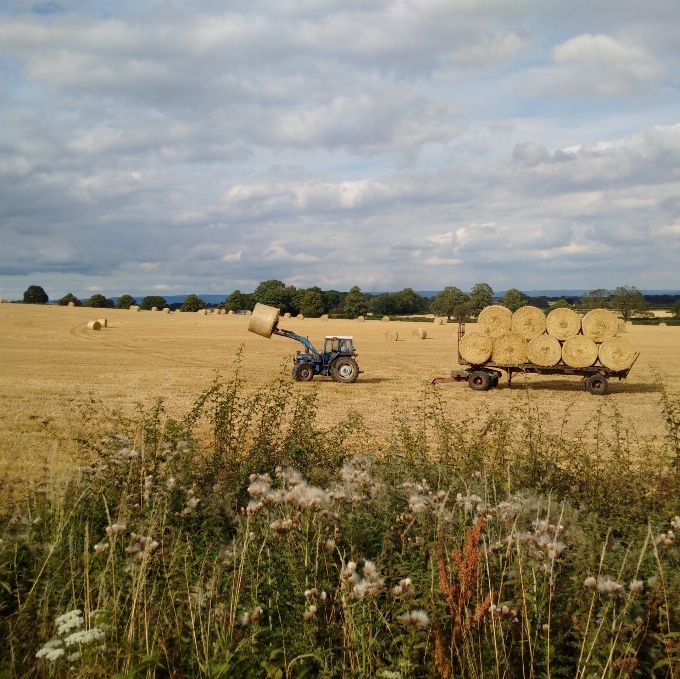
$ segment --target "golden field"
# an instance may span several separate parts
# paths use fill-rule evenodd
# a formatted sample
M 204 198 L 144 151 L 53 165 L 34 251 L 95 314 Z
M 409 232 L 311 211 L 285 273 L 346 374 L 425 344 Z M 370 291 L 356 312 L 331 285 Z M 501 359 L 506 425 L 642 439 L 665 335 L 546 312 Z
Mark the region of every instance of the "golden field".
M 242 373 L 252 387 L 279 376 L 284 365 L 287 380 L 298 343 L 277 336 L 269 340 L 247 332 L 248 316 L 149 312 L 3 304 L 0 311 L 0 477 L 35 478 L 61 466 L 66 460 L 52 432 L 69 432 L 69 418 L 86 401 L 99 402 L 98 409 L 133 414 L 136 401 L 148 406 L 157 398 L 163 398 L 169 415 L 182 417 L 199 393 L 213 381 L 216 371 L 229 376 L 238 346 L 244 345 Z M 376 434 L 391 430 L 392 417 L 408 414 L 421 399 L 425 386 L 436 376 L 447 376 L 457 365 L 457 324 L 424 324 L 429 337 L 424 341 L 410 338 L 416 323 L 342 320 L 286 319 L 281 326 L 307 336 L 319 350 L 326 334 L 353 335 L 362 373 L 355 384 L 346 385 L 319 378 L 308 384 L 295 383 L 295 390 L 319 390 L 319 423 L 329 426 L 353 407 Z M 615 403 L 631 432 L 641 437 L 662 437 L 665 432 L 653 370 L 657 370 L 671 393 L 680 393 L 680 327 L 632 326 L 625 335 L 641 354 L 627 381 L 612 381 L 610 394 L 603 398 L 587 394 L 579 377 L 539 376 L 515 376 L 511 389 L 504 378 L 497 389 L 482 393 L 472 391 L 464 382 L 438 386 L 451 418 L 477 417 L 491 410 L 511 411 L 528 386 L 540 409 L 558 415 L 550 426 L 561 426 L 560 415 L 569 409 L 568 429 L 573 432 L 594 415 L 601 402 Z M 109 326 L 99 331 L 88 331 L 87 321 L 106 316 Z M 385 330 L 398 330 L 398 342 L 385 342 Z

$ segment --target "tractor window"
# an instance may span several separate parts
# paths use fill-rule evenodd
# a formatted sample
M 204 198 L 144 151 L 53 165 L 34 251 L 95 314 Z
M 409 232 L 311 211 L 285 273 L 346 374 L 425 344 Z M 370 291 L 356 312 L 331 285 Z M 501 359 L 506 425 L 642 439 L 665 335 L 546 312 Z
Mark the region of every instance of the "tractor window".
M 352 351 L 351 342 L 350 340 L 341 340 L 340 343 L 340 351 L 346 352 L 350 352 Z
M 331 342 L 331 351 L 336 352 L 340 350 L 340 340 L 337 338 L 333 338 Z

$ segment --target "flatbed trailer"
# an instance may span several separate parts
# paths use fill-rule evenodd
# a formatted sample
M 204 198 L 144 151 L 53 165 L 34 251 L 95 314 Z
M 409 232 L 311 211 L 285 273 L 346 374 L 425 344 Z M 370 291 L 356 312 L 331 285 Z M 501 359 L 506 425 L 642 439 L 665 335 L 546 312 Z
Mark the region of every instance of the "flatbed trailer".
M 585 387 L 592 395 L 605 395 L 608 390 L 608 380 L 613 378 L 626 379 L 640 353 L 636 353 L 634 361 L 628 369 L 619 371 L 614 371 L 600 365 L 595 365 L 584 368 L 574 368 L 565 364 L 561 361 L 552 367 L 541 367 L 530 362 L 510 365 L 499 365 L 491 361 L 478 365 L 471 364 L 463 359 L 458 348 L 458 365 L 469 367 L 461 369 L 452 369 L 449 377 L 439 377 L 432 380 L 431 384 L 437 384 L 461 381 L 467 381 L 471 389 L 479 391 L 485 391 L 497 386 L 502 373 L 506 371 L 508 378 L 508 386 L 511 386 L 513 373 L 529 373 L 549 375 L 574 375 L 583 377 Z M 458 330 L 458 344 L 465 333 L 465 323 L 460 320 Z

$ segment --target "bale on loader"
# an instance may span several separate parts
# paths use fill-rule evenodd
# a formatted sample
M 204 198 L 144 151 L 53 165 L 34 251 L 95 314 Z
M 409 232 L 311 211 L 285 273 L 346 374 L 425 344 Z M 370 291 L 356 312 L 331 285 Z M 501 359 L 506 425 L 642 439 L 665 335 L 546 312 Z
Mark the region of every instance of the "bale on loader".
M 101 319 L 97 319 L 97 320 L 100 324 L 102 328 L 104 328 L 108 327 L 107 319 L 105 318 L 99 318 Z
M 562 358 L 565 364 L 573 368 L 583 368 L 592 366 L 598 360 L 598 348 L 594 341 L 583 335 L 576 335 L 567 339 L 562 346 Z
M 581 320 L 578 314 L 573 310 L 566 308 L 559 308 L 551 311 L 548 315 L 546 321 L 546 325 L 548 334 L 558 340 L 566 340 L 579 334 L 581 327 Z
M 512 313 L 508 308 L 498 305 L 493 305 L 485 308 L 480 312 L 478 319 L 478 325 L 480 330 L 488 335 L 493 339 L 501 336 L 511 331 L 512 323 Z
M 629 341 L 621 337 L 615 337 L 602 343 L 599 348 L 599 359 L 603 366 L 615 371 L 627 370 L 631 367 L 635 359 L 635 350 Z
M 266 338 L 270 338 L 278 322 L 280 309 L 259 303 L 256 303 L 254 310 L 249 322 L 248 331 L 257 334 Z
M 562 354 L 562 348 L 558 340 L 548 335 L 541 335 L 529 341 L 527 345 L 527 355 L 530 362 L 541 367 L 551 367 L 555 365 L 560 361 Z
M 619 324 L 618 319 L 615 314 L 606 309 L 593 309 L 585 315 L 581 322 L 583 335 L 597 343 L 603 342 L 616 336 L 619 328 Z
M 498 365 L 512 365 L 525 363 L 527 360 L 527 342 L 520 334 L 512 331 L 508 331 L 501 336 L 493 338 L 492 353 L 492 361 Z
M 512 316 L 511 326 L 513 331 L 521 335 L 524 339 L 528 341 L 546 333 L 546 318 L 544 313 L 536 307 L 532 306 L 525 306 L 518 309 Z
M 421 328 L 417 328 L 413 330 L 411 335 L 413 339 L 417 339 L 422 340 L 427 338 L 427 331 Z
M 460 341 L 459 346 L 459 352 L 464 360 L 473 365 L 479 365 L 488 361 L 491 356 L 493 345 L 493 341 L 487 334 L 477 331 L 473 331 L 465 334 Z
M 398 335 L 397 331 L 391 330 L 387 330 L 389 331 L 386 331 L 384 336 L 386 341 L 397 341 L 398 339 Z
M 93 321 L 88 322 L 87 327 L 88 330 L 93 330 L 97 331 L 101 330 L 101 324 L 100 322 L 96 320 L 91 320 Z

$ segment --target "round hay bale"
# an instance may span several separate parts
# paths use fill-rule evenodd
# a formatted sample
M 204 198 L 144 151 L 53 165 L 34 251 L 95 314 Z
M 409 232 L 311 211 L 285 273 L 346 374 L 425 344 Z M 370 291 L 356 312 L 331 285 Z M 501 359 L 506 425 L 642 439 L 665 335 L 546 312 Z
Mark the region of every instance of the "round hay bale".
M 130 311 L 135 311 L 136 309 L 136 305 L 132 304 L 129 308 Z M 72 302 L 69 302 L 69 306 L 73 304 Z
M 107 319 L 105 318 L 99 318 L 101 319 L 97 319 L 97 320 L 100 324 L 102 328 L 104 328 L 108 327 Z
M 389 316 L 383 316 L 381 320 L 383 321 L 381 322 L 390 322 L 390 320 Z
M 511 331 L 512 323 L 512 312 L 505 307 L 498 305 L 494 305 L 484 308 L 480 313 L 478 319 L 479 330 L 487 334 L 493 339 L 501 336 Z
M 284 313 L 284 318 L 288 319 L 291 318 L 291 314 L 289 312 L 285 312 L 287 313 Z
M 141 311 L 141 307 L 139 305 L 135 305 L 133 309 L 131 310 L 138 312 L 140 312 Z
M 75 306 L 74 302 L 70 301 L 72 302 L 68 302 L 68 306 L 70 307 L 74 307 Z
M 252 315 L 252 311 L 250 310 L 246 310 L 245 314 L 246 316 L 250 316 Z
M 180 311 L 182 310 L 178 308 L 178 309 L 175 310 L 175 313 L 183 313 Z
M 101 330 L 101 323 L 97 320 L 93 320 L 89 322 L 88 321 L 87 328 L 89 330 L 93 330 L 97 331 Z
M 228 315 L 234 315 L 234 312 L 231 308 L 228 312 Z
M 4 298 L 0 298 L 0 304 L 8 303 L 6 302 L 8 301 Z M 73 305 L 73 303 L 68 303 L 71 305 Z
M 412 331 L 412 338 L 422 340 L 427 338 L 427 332 L 425 329 L 421 328 L 417 328 Z
M 551 311 L 548 315 L 546 321 L 547 333 L 558 340 L 565 340 L 578 335 L 581 328 L 581 320 L 578 314 L 571 309 L 565 308 L 559 308 Z
M 398 332 L 394 330 L 390 330 L 386 331 L 384 336 L 386 341 L 397 341 L 398 339 Z
M 499 365 L 512 365 L 525 363 L 527 360 L 527 342 L 520 334 L 512 331 L 509 331 L 499 337 L 493 338 L 493 342 L 491 358 L 493 362 Z
M 170 308 L 168 307 L 164 307 L 162 311 L 167 314 L 168 313 L 170 313 Z
M 627 332 L 626 324 L 623 320 L 619 320 L 618 323 L 618 333 L 623 333 Z
M 558 340 L 548 335 L 541 335 L 529 341 L 527 345 L 527 352 L 528 360 L 534 364 L 541 367 L 551 367 L 555 365 L 560 361 L 562 354 L 562 348 Z
M 619 326 L 618 319 L 615 314 L 606 309 L 593 309 L 584 316 L 581 322 L 582 330 L 583 335 L 597 343 L 603 342 L 616 336 Z
M 328 321 L 328 317 L 329 318 L 327 314 L 323 314 L 325 315 L 321 315 L 320 318 L 321 321 Z
M 305 318 L 303 314 L 299 314 L 295 317 L 300 320 L 304 320 L 304 318 Z
M 463 359 L 467 362 L 473 365 L 479 365 L 484 363 L 490 359 L 492 353 L 493 341 L 487 334 L 477 331 L 473 331 L 464 334 L 459 344 L 459 351 Z
M 259 303 L 256 303 L 253 313 L 249 322 L 248 331 L 257 334 L 269 339 L 278 322 L 279 314 L 280 309 Z
M 526 340 L 531 340 L 545 333 L 546 329 L 546 316 L 541 310 L 533 306 L 525 306 L 520 308 L 513 314 L 511 323 L 512 331 L 518 333 Z
M 632 321 L 629 320 L 625 322 L 626 327 L 627 326 L 631 326 L 633 325 Z
M 635 350 L 631 343 L 624 338 L 616 337 L 602 343 L 599 348 L 599 359 L 603 366 L 616 371 L 625 370 L 631 367 L 635 359 Z
M 356 321 L 360 322 L 364 322 L 364 316 L 358 316 L 356 320 Z
M 659 325 L 659 327 L 667 327 L 667 324 L 664 322 L 660 322 Z
M 576 335 L 567 339 L 562 346 L 562 358 L 565 364 L 574 368 L 583 368 L 592 366 L 597 361 L 598 355 L 598 347 L 592 340 L 582 335 Z
M 156 312 L 158 311 L 158 307 L 154 306 L 151 309 L 152 312 Z

